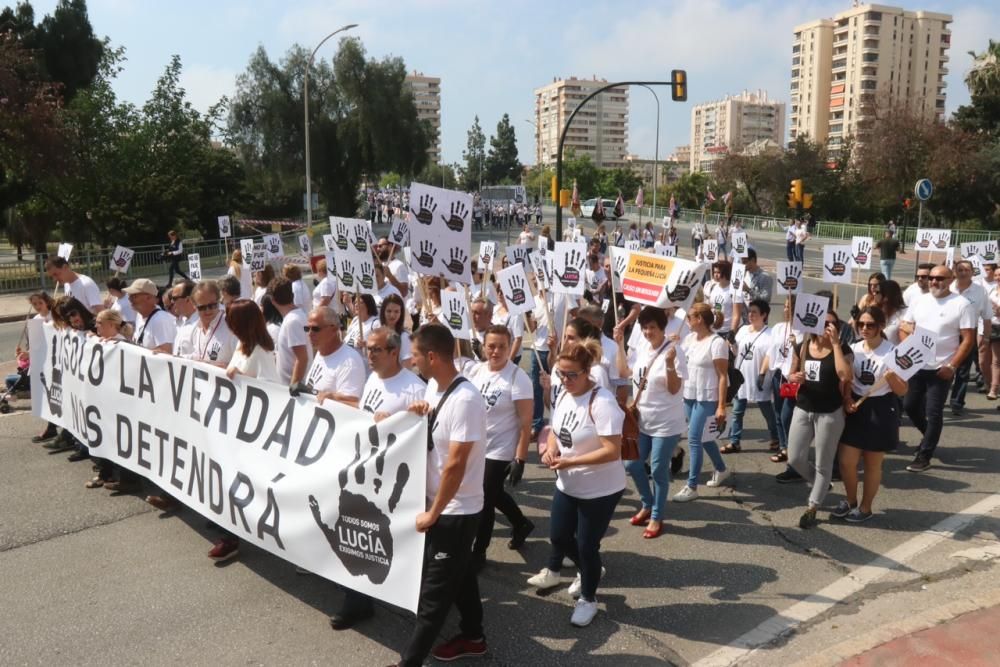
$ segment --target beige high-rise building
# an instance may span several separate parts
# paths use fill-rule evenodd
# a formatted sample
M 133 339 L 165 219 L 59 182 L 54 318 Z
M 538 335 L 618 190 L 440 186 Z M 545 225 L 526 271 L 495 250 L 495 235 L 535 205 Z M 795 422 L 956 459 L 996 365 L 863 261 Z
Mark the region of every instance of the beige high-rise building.
M 619 87 L 602 93 L 589 102 L 575 117 L 567 133 L 564 148 L 565 152 L 573 150 L 577 156 L 586 155 L 599 167 L 623 167 L 628 153 L 628 87 Z M 568 118 L 585 97 L 607 84 L 607 79 L 553 79 L 552 83 L 534 90 L 536 101 L 536 164 L 555 164 L 560 134 Z
M 872 120 L 877 109 L 908 107 L 910 112 L 930 120 L 944 120 L 946 77 L 952 15 L 871 4 L 857 5 L 829 19 L 821 19 L 795 27 L 792 52 L 790 119 L 790 140 L 803 135 L 816 142 L 825 142 L 835 156 L 846 137 L 863 135 L 866 121 Z
M 766 92 L 760 91 L 753 93 L 745 91 L 741 95 L 727 97 L 722 100 L 696 105 L 691 111 L 691 136 L 690 171 L 713 172 L 715 163 L 729 154 L 739 154 L 749 145 L 763 139 L 769 139 L 780 143 L 784 141 L 785 103 L 769 100 Z
M 428 149 L 428 155 L 432 164 L 441 164 L 441 121 L 440 78 L 426 76 L 422 73 L 415 71 L 411 74 L 407 75 L 405 81 L 410 85 L 413 92 L 417 113 L 418 120 L 427 120 L 435 131 L 434 140 Z

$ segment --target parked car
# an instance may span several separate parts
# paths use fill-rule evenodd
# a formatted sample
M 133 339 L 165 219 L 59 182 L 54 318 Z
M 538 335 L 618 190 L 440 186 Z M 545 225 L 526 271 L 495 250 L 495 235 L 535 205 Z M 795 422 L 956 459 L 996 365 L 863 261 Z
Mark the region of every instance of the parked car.
M 615 200 L 606 199 L 602 199 L 605 217 L 606 220 L 618 220 L 618 218 L 615 214 L 614 210 L 615 204 Z M 585 200 L 581 206 L 582 216 L 586 218 L 590 218 L 597 203 L 597 198 Z

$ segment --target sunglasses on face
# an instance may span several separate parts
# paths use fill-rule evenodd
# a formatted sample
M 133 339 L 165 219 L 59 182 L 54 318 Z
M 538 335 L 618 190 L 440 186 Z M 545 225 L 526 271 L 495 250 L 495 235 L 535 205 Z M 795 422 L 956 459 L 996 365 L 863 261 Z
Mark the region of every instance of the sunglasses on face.
M 218 310 L 218 302 L 214 302 L 212 303 L 195 306 L 199 312 L 207 312 L 213 310 Z
M 556 374 L 564 381 L 572 381 L 583 375 L 583 372 L 569 371 L 556 370 Z
M 303 327 L 304 332 L 309 333 L 317 333 L 330 325 L 320 326 L 307 326 L 309 325 Z
M 858 327 L 866 329 L 870 328 L 873 329 L 877 328 L 877 324 L 872 321 L 858 321 Z
M 930 276 L 929 279 L 932 282 L 944 282 L 949 280 L 949 278 L 948 277 L 940 276 Z

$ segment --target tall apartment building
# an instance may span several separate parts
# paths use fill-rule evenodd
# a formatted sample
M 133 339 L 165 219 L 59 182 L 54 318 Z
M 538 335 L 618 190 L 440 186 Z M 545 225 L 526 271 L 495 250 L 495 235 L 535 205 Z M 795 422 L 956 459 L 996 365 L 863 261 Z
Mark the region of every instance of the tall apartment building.
M 415 71 L 411 74 L 407 75 L 405 80 L 412 90 L 416 107 L 418 120 L 427 120 L 435 131 L 434 142 L 428 147 L 428 155 L 432 164 L 441 164 L 441 123 L 440 78 L 426 76 L 422 73 Z
M 812 141 L 825 142 L 835 155 L 846 137 L 861 134 L 878 109 L 908 107 L 910 112 L 930 120 L 944 120 L 946 77 L 952 15 L 923 11 L 909 11 L 897 7 L 857 4 L 830 19 L 821 19 L 795 27 L 792 50 L 790 120 L 790 140 L 807 135 Z
M 722 100 L 696 105 L 691 111 L 691 138 L 690 171 L 712 172 L 716 162 L 731 153 L 739 154 L 749 145 L 763 139 L 769 139 L 781 144 L 784 140 L 785 103 L 768 99 L 766 92 L 760 91 L 753 93 L 745 91 L 741 95 L 727 97 Z
M 563 151 L 574 150 L 577 156 L 586 155 L 599 167 L 623 167 L 628 153 L 628 124 L 629 100 L 627 87 L 619 87 L 602 93 L 589 102 L 575 117 L 567 133 Z M 535 118 L 536 128 L 536 164 L 552 164 L 556 161 L 560 134 L 569 116 L 585 97 L 609 82 L 595 77 L 591 79 L 554 79 L 550 84 L 535 90 L 536 106 Z

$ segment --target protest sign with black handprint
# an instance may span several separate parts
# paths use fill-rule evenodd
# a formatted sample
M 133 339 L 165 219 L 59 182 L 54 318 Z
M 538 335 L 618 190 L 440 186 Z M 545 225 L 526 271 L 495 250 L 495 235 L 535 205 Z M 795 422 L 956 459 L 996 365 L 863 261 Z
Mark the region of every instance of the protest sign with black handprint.
M 748 249 L 748 242 L 746 232 L 733 232 L 732 235 L 733 251 L 737 256 L 742 257 L 746 256 Z
M 668 299 L 673 303 L 686 302 L 691 295 L 693 290 L 700 280 L 700 275 L 695 271 L 689 270 L 681 271 L 674 287 L 667 292 Z
M 509 300 L 516 306 L 523 306 L 526 301 L 525 291 L 524 288 L 525 284 L 524 279 L 517 275 L 511 277 L 509 282 L 510 290 Z
M 507 246 L 506 250 L 509 264 L 526 264 L 530 249 L 529 246 L 522 244 Z
M 861 385 L 872 386 L 875 382 L 875 372 L 878 366 L 877 362 L 873 359 L 864 359 L 859 370 L 858 380 Z
M 904 370 L 908 370 L 918 364 L 922 363 L 923 359 L 923 355 L 921 351 L 910 347 L 901 354 L 898 349 L 894 350 L 894 358 L 897 366 Z
M 866 268 L 869 266 L 870 254 L 872 247 L 872 243 L 867 239 L 862 239 L 855 244 L 852 244 L 853 262 L 858 266 L 862 268 Z
M 931 247 L 933 236 L 931 232 L 919 232 L 916 239 L 915 244 L 919 250 L 928 249 Z
M 997 257 L 998 249 L 998 242 L 995 240 L 989 240 L 982 243 L 981 253 L 980 253 L 984 261 L 989 262 L 995 262 Z
M 576 411 L 568 412 L 563 416 L 557 436 L 558 439 L 563 448 L 570 449 L 573 447 L 573 440 L 572 433 L 580 426 L 580 420 Z
M 435 212 L 438 206 L 431 194 L 422 194 L 416 203 L 418 208 L 411 207 L 411 212 L 416 220 L 420 223 L 426 225 L 430 225 L 433 221 Z
M 394 218 L 393 225 L 390 234 L 390 240 L 398 246 L 408 245 L 409 241 L 409 229 L 406 221 L 402 218 Z
M 940 230 L 936 233 L 933 245 L 939 250 L 944 250 L 948 248 L 950 244 L 951 233 L 950 230 Z
M 450 213 L 448 216 L 442 215 L 441 218 L 445 223 L 446 227 L 452 231 L 460 232 L 464 229 L 469 212 L 465 204 L 461 201 L 453 201 L 450 207 Z
M 493 262 L 496 255 L 496 241 L 484 241 L 480 244 L 479 255 L 479 259 L 482 269 L 489 270 L 493 270 Z
M 355 285 L 354 270 L 353 264 L 348 260 L 345 259 L 340 261 L 341 272 L 339 277 L 343 287 L 348 291 L 352 291 Z
M 470 329 L 471 325 L 464 296 L 454 291 L 444 291 L 441 296 L 442 315 L 440 319 L 451 331 L 456 338 L 467 340 L 471 339 Z
M 556 269 L 553 270 L 553 274 L 556 278 L 564 287 L 572 289 L 580 286 L 582 278 L 583 254 L 576 249 L 572 249 L 562 255 L 563 272 L 561 273 Z
M 702 252 L 705 262 L 714 262 L 717 260 L 718 250 L 718 245 L 716 240 L 707 240 L 702 242 Z
M 117 273 L 126 273 L 134 256 L 134 251 L 128 248 L 121 246 L 117 246 L 112 256 L 109 268 Z
M 807 305 L 804 313 L 795 315 L 796 317 L 803 326 L 810 329 L 814 328 L 818 325 L 820 317 L 823 315 L 823 308 L 821 304 L 814 302 Z
M 348 231 L 346 224 L 342 222 L 338 222 L 336 226 L 336 235 L 335 244 L 337 249 L 342 250 L 347 250 L 349 246 Z
M 356 251 L 363 254 L 368 254 L 369 250 L 367 235 L 364 230 L 362 225 L 356 225 L 354 231 L 355 235 L 353 245 Z
M 387 498 L 380 492 L 383 485 L 387 455 L 397 440 L 395 434 L 387 433 L 383 441 L 377 425 L 369 427 L 368 447 L 363 447 L 360 433 L 355 437 L 355 459 L 338 473 L 340 492 L 337 509 L 338 519 L 332 528 L 322 520 L 322 511 L 315 496 L 309 495 L 309 506 L 312 515 L 339 560 L 352 575 L 366 577 L 374 584 L 384 583 L 391 569 L 393 558 L 393 539 L 389 515 L 393 513 L 410 478 L 410 469 L 404 461 L 396 467 L 391 492 Z
M 419 265 L 428 269 L 432 268 L 434 264 L 434 259 L 437 251 L 431 242 L 426 240 L 421 242 L 418 254 L 414 258 Z
M 448 262 L 441 260 L 447 270 L 453 274 L 460 276 L 466 271 L 466 262 L 468 261 L 468 257 L 462 249 L 452 247 L 450 254 L 450 258 Z
M 849 268 L 850 255 L 844 251 L 836 251 L 831 254 L 831 264 L 824 263 L 825 270 L 832 276 L 839 277 L 845 275 Z
M 375 290 L 375 278 L 374 274 L 375 270 L 371 262 L 366 261 L 361 263 L 360 269 L 361 273 L 358 281 L 362 289 L 370 291 Z
M 777 265 L 779 292 L 787 294 L 797 294 L 801 286 L 802 265 L 797 262 L 784 262 L 778 261 Z

